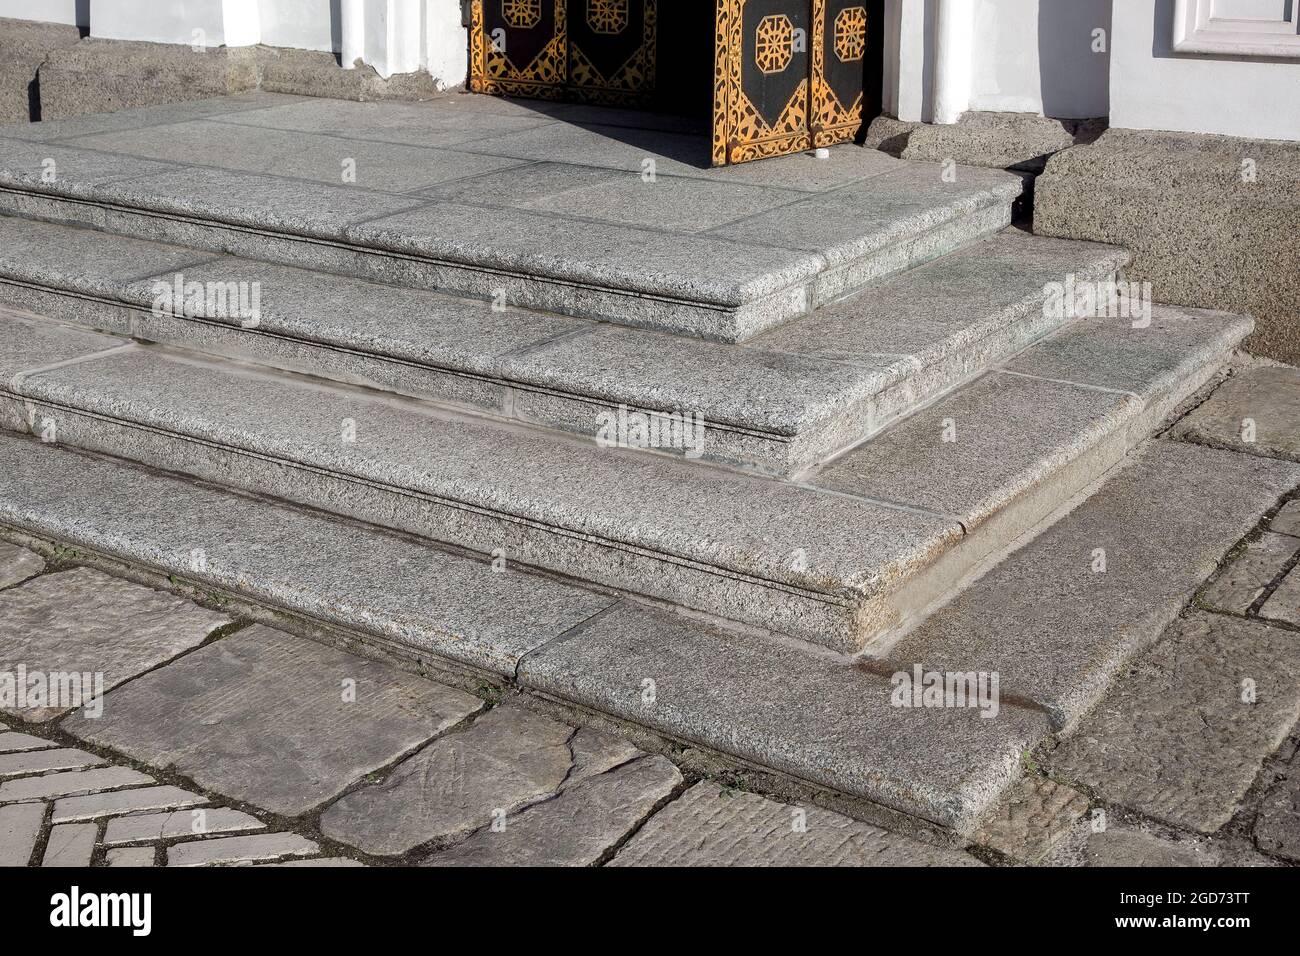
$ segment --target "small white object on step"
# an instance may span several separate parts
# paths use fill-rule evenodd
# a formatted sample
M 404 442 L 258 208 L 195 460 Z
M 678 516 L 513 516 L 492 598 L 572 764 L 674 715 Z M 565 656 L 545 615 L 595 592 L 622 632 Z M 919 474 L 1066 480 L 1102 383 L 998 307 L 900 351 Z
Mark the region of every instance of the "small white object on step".
M 821 160 L 830 158 L 830 152 L 828 148 L 823 147 L 815 149 L 815 158 Z

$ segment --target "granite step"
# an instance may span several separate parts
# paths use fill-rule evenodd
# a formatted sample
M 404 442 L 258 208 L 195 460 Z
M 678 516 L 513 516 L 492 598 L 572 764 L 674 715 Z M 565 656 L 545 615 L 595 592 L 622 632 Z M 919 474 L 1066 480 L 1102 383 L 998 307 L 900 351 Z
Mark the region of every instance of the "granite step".
M 1072 499 L 1120 463 L 1131 446 L 1146 437 L 1170 409 L 1212 376 L 1252 325 L 1248 319 L 1197 310 L 1158 308 L 1148 328 L 1117 321 L 1076 322 L 797 482 L 780 481 L 450 412 L 445 408 L 65 326 L 11 313 L 4 317 L 0 426 L 272 496 L 718 616 L 844 651 L 855 651 L 922 614 L 1012 543 L 1050 520 Z
M 698 444 L 675 451 L 778 475 L 791 475 L 865 439 L 919 404 L 945 393 L 1054 330 L 1066 320 L 1043 307 L 1051 283 L 1106 280 L 1128 261 L 1126 253 L 1113 247 L 1038 238 L 1009 229 L 738 346 L 519 309 L 497 312 L 485 302 L 228 257 L 55 224 L 0 217 L 0 303 L 114 333 L 397 392 L 408 396 L 475 407 L 505 417 L 593 436 L 617 419 L 644 420 L 657 413 L 699 423 Z M 258 294 L 256 317 L 203 301 L 177 307 L 177 282 L 255 286 Z
M 501 112 L 473 97 L 447 97 L 423 105 L 276 99 L 260 110 L 243 97 L 198 104 L 136 111 L 112 131 L 94 117 L 59 122 L 54 128 L 6 130 L 0 141 L 0 213 L 76 224 L 253 259 L 465 295 L 531 308 L 728 342 L 743 341 L 900 271 L 946 254 L 1007 226 L 1023 181 L 1007 172 L 907 162 L 848 144 L 824 162 L 805 155 L 773 160 L 756 173 L 707 170 L 707 138 L 663 130 L 637 130 L 533 112 L 525 117 Z
M 84 557 L 117 562 L 260 606 L 280 625 L 364 641 L 384 655 L 404 656 L 443 674 L 439 665 L 502 677 L 574 705 L 595 703 L 600 676 L 616 665 L 602 645 L 608 640 L 624 640 L 637 649 L 628 666 L 649 655 L 651 670 L 620 674 L 603 688 L 616 702 L 601 711 L 814 786 L 872 802 L 891 826 L 968 830 L 973 820 L 1018 773 L 1020 755 L 1048 731 L 1043 714 L 1006 705 L 999 720 L 980 719 L 977 711 L 902 711 L 890 705 L 890 681 L 822 653 L 805 653 L 789 642 L 721 632 L 615 592 L 597 591 L 510 565 L 506 569 L 375 527 L 157 472 L 116 459 L 0 432 L 0 530 L 70 547 Z M 663 706 L 645 707 L 641 681 L 654 674 Z M 769 692 L 756 696 L 743 686 L 750 678 L 763 681 Z

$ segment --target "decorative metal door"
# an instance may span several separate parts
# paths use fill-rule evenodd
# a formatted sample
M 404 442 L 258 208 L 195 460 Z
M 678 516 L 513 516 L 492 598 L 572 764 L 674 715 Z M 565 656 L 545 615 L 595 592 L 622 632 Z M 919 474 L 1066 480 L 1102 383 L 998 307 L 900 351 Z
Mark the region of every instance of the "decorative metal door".
M 851 140 L 863 122 L 865 64 L 873 57 L 868 10 L 879 10 L 879 0 L 715 0 L 715 22 L 712 160 L 715 165 L 733 164 Z M 657 36 L 661 19 L 681 14 L 675 5 L 652 0 L 471 0 L 471 88 L 477 92 L 549 99 L 573 99 L 608 104 L 643 105 L 655 94 L 658 51 L 669 48 L 676 21 L 667 24 L 663 39 Z M 705 24 L 692 24 L 691 35 L 702 38 Z M 675 67 L 670 56 L 663 69 Z M 688 45 L 678 42 L 678 55 Z
M 712 156 L 714 165 L 733 164 L 851 140 L 861 126 L 868 24 L 866 0 L 716 0 L 715 82 Z
M 657 0 L 471 0 L 471 89 L 477 92 L 550 99 L 568 98 L 607 104 L 637 105 L 653 92 L 656 60 Z
M 473 0 L 471 11 L 471 88 L 477 92 L 549 99 L 561 99 L 567 74 L 566 7 L 564 0 Z

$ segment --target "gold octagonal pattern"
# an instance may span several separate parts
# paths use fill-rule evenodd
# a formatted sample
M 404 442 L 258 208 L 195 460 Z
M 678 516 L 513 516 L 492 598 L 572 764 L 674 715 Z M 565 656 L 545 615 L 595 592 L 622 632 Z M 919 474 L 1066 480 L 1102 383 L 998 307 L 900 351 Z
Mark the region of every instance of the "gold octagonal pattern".
M 768 15 L 759 22 L 756 33 L 755 62 L 760 71 L 767 75 L 783 72 L 789 65 L 793 57 L 794 29 L 792 21 L 786 15 Z
M 841 62 L 852 62 L 862 59 L 865 51 L 867 17 L 865 9 L 862 5 L 843 9 L 836 17 L 834 25 L 834 48 L 837 56 Z

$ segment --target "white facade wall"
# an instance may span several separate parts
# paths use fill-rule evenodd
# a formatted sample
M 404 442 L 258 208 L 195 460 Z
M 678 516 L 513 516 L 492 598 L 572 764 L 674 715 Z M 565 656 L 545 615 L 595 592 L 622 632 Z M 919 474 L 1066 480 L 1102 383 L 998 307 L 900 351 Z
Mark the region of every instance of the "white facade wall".
M 1115 0 L 1111 90 L 1111 124 L 1116 127 L 1210 133 L 1267 139 L 1300 140 L 1300 59 L 1267 59 L 1212 55 L 1180 54 L 1173 52 L 1174 0 Z M 1287 11 L 1286 0 L 1276 0 L 1271 4 L 1260 4 L 1258 13 Z
M 337 52 L 339 48 L 339 26 L 333 22 L 331 0 L 260 0 L 258 5 L 260 22 L 260 42 L 269 46 L 330 52 Z
M 0 0 L 0 17 L 7 18 L 33 20 L 60 24 L 86 26 L 77 22 L 77 0 L 21 0 Z
M 1108 115 L 1109 99 L 1112 0 L 886 0 L 885 23 L 886 72 L 885 101 L 888 113 L 907 121 L 952 122 L 964 109 L 1032 113 L 1059 118 L 1087 118 Z M 1093 32 L 1102 31 L 1099 42 Z
M 1174 51 L 1174 19 L 1200 4 L 1214 15 L 1257 20 L 1275 33 L 1286 16 L 1298 27 L 1300 0 L 885 0 L 885 110 L 905 121 L 952 122 L 965 110 L 1028 112 L 1059 118 L 1110 116 L 1112 126 L 1300 140 L 1300 55 L 1241 55 L 1240 50 L 1192 53 Z M 359 58 L 385 76 L 425 69 L 446 86 L 464 82 L 468 51 L 459 0 L 88 0 L 0 0 L 0 16 L 72 24 L 88 6 L 91 36 L 213 46 L 257 44 L 339 53 L 346 67 Z

